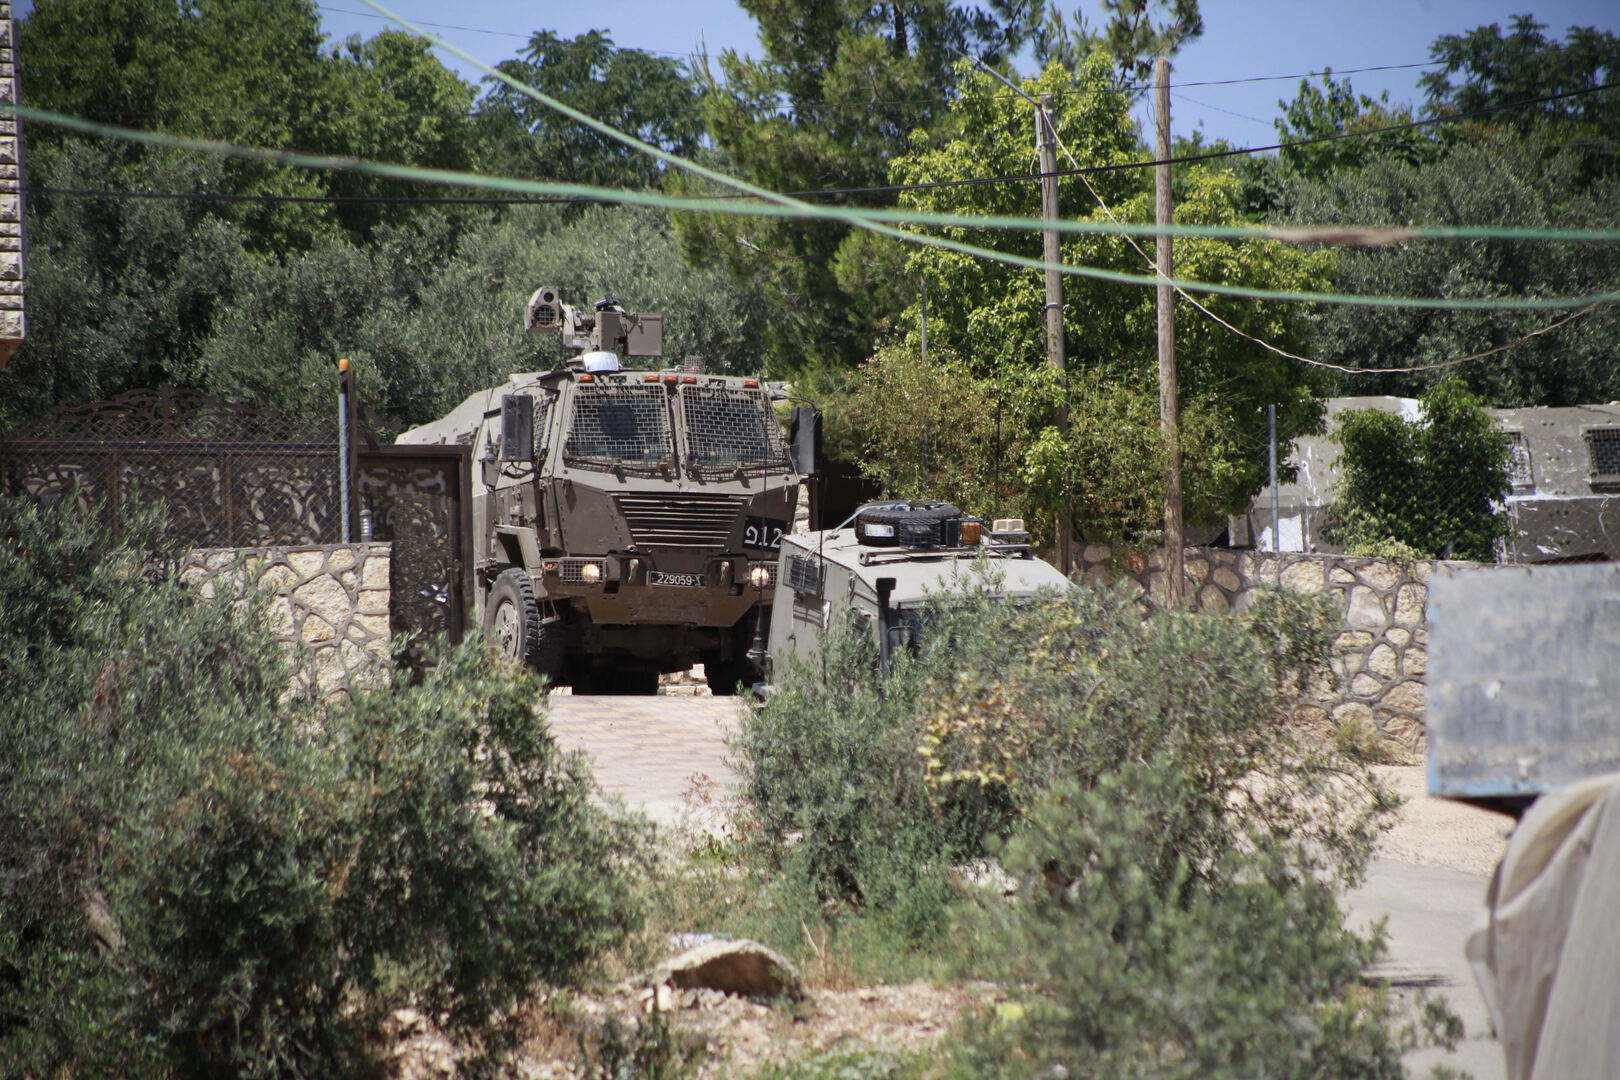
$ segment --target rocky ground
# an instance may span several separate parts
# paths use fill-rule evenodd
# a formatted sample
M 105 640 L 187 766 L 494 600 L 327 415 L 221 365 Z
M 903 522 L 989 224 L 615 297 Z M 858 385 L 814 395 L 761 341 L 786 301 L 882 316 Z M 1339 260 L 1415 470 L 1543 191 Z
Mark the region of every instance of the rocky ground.
M 515 1067 L 519 1076 L 542 1078 L 600 1074 L 582 1069 L 582 1047 L 594 1069 L 609 1068 L 615 1055 L 629 1055 L 650 1038 L 662 1037 L 670 1055 L 693 1062 L 693 1076 L 750 1076 L 767 1064 L 818 1053 L 863 1050 L 914 1052 L 935 1044 L 969 1011 L 995 1008 L 998 988 L 986 982 L 858 986 L 835 968 L 821 966 L 806 975 L 802 998 L 752 999 L 711 989 L 648 989 L 648 977 L 594 992 L 557 993 L 530 1003 L 524 1017 L 524 1037 Z M 1414 766 L 1384 766 L 1378 772 L 1407 799 L 1402 816 L 1380 847 L 1382 861 L 1487 876 L 1506 845 L 1502 817 L 1425 796 L 1423 770 Z M 452 1074 L 458 1054 L 419 1013 L 401 1009 L 388 1034 L 398 1078 L 418 1080 Z M 679 953 L 689 942 L 671 941 L 670 954 Z M 1483 1050 L 1494 1060 L 1494 1043 Z
M 667 1024 L 669 1054 L 693 1062 L 693 1077 L 747 1076 L 772 1063 L 817 1054 L 859 1049 L 911 1053 L 933 1046 L 969 1009 L 994 1007 L 996 988 L 990 983 L 935 985 L 916 981 L 905 985 L 810 990 L 803 1000 L 766 1003 L 713 990 L 691 989 L 664 994 L 657 1021 L 652 1014 L 652 993 L 626 985 L 603 994 L 571 994 L 531 1004 L 515 1069 L 517 1076 L 545 1080 L 581 1075 L 582 1043 L 594 1066 L 610 1075 L 615 1054 L 628 1056 L 651 1037 L 659 1020 Z M 402 1080 L 431 1080 L 454 1073 L 457 1051 L 414 1009 L 396 1012 L 391 1029 L 395 1075 Z

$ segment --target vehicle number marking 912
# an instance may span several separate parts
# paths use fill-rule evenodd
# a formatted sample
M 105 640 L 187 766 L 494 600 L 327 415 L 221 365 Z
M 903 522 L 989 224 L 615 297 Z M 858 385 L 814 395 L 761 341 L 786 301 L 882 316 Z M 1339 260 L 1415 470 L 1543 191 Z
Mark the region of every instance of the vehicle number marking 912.
M 648 576 L 648 585 L 655 585 L 694 587 L 707 587 L 706 575 L 689 573 L 672 573 L 649 571 Z
M 782 536 L 788 531 L 789 522 L 783 519 L 749 516 L 745 522 L 744 543 L 747 547 L 775 549 L 779 548 Z

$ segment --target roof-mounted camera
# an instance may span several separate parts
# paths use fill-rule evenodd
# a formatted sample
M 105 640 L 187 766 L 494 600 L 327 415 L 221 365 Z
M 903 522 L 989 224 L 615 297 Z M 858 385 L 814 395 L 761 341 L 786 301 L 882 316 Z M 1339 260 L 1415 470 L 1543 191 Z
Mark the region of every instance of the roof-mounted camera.
M 662 357 L 662 314 L 626 312 L 615 295 L 609 294 L 594 305 L 594 310 L 583 312 L 571 305 L 562 302 L 559 288 L 543 286 L 532 294 L 525 311 L 525 330 L 534 333 L 558 333 L 565 347 L 583 352 L 622 352 L 627 356 Z

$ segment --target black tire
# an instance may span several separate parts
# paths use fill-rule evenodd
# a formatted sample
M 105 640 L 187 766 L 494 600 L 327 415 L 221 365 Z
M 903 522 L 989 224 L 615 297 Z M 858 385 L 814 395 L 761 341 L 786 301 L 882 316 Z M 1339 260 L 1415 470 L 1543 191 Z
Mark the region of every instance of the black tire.
M 485 629 L 496 646 L 508 657 L 526 663 L 552 684 L 557 683 L 563 669 L 563 646 L 561 622 L 555 619 L 543 619 L 534 594 L 532 581 L 527 571 L 511 567 L 499 575 L 489 593 L 485 608 Z
M 746 655 L 754 645 L 755 632 L 762 610 L 756 607 L 745 614 L 732 631 L 732 656 L 728 659 L 720 659 L 716 653 L 705 657 L 705 678 L 712 695 L 733 696 L 738 692 L 739 684 L 745 693 L 763 679 L 759 669 Z
M 731 660 L 705 662 L 705 674 L 708 687 L 714 696 L 734 696 L 740 688 L 745 693 L 761 680 L 760 673 L 753 663 L 745 658 L 735 658 Z
M 963 513 L 957 506 L 944 503 L 925 504 L 901 508 L 884 507 L 867 509 L 860 512 L 856 522 L 858 535 L 861 543 L 873 546 L 907 546 L 907 531 L 919 529 L 937 536 L 942 522 L 962 517 Z M 869 525 L 893 525 L 893 535 L 888 537 L 872 537 L 864 527 Z M 930 545 L 936 541 L 927 541 Z
M 941 503 L 933 503 L 914 506 L 902 509 L 885 507 L 868 509 L 861 512 L 859 520 L 877 523 L 897 524 L 903 522 L 940 521 L 962 517 L 964 512 L 953 504 Z

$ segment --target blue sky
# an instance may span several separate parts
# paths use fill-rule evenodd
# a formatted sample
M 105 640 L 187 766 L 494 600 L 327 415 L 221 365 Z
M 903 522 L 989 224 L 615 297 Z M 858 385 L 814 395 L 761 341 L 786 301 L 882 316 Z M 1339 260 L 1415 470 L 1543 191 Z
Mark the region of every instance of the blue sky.
M 1620 4 L 1590 0 L 1497 3 L 1493 0 L 1366 0 L 1354 3 L 1313 0 L 1203 0 L 1205 34 L 1173 60 L 1172 125 L 1180 135 L 1200 126 L 1208 139 L 1224 137 L 1241 146 L 1272 143 L 1278 100 L 1295 96 L 1298 77 L 1208 86 L 1220 80 L 1297 75 L 1330 67 L 1335 71 L 1427 62 L 1429 44 L 1442 33 L 1459 33 L 1494 21 L 1506 27 L 1511 15 L 1528 11 L 1559 37 L 1573 24 L 1620 31 Z M 759 53 L 753 21 L 733 0 L 602 0 L 572 4 L 522 2 L 518 0 L 382 0 L 405 17 L 440 24 L 434 31 L 488 64 L 516 55 L 534 29 L 552 29 L 567 37 L 593 29 L 608 30 L 617 45 L 686 56 L 704 48 L 714 55 L 727 48 Z M 357 0 L 317 0 L 326 30 L 335 37 L 370 36 L 387 26 Z M 1421 100 L 1416 81 L 1424 68 L 1350 74 L 1355 90 L 1375 96 L 1386 89 L 1394 102 Z M 1063 4 L 1066 12 L 1078 6 L 1093 24 L 1103 17 L 1099 0 Z M 479 74 L 451 55 L 443 60 L 471 80 Z

